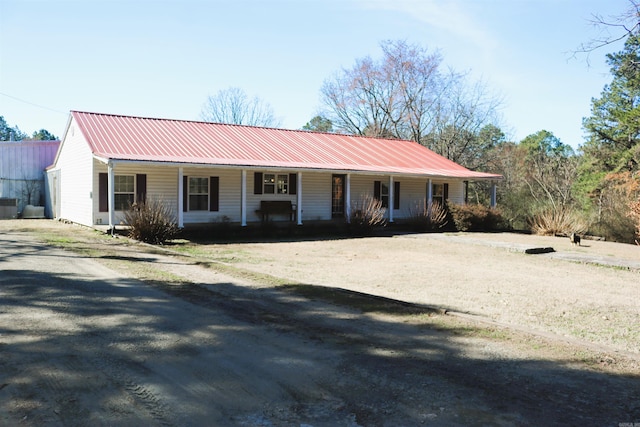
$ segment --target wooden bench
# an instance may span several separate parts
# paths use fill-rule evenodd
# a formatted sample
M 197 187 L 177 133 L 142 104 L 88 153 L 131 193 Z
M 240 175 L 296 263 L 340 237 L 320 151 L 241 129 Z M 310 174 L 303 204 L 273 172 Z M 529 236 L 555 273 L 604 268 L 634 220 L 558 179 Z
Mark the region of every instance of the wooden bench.
M 269 215 L 288 215 L 290 221 L 294 221 L 296 217 L 296 210 L 292 204 L 290 200 L 285 200 L 267 201 L 263 200 L 260 205 L 260 209 L 256 210 L 256 213 L 261 215 L 262 222 L 269 221 Z

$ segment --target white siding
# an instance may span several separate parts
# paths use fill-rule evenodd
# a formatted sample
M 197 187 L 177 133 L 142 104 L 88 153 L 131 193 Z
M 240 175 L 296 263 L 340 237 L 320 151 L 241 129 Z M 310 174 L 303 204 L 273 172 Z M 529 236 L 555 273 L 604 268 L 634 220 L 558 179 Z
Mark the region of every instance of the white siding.
M 319 220 L 331 220 L 332 188 L 332 174 L 328 173 L 312 172 L 302 172 L 302 197 L 303 221 L 306 220 L 314 221 Z
M 108 224 L 108 212 L 99 212 L 99 173 L 107 173 L 107 165 L 93 158 L 86 142 L 76 129 L 75 135 L 73 121 L 62 147 L 56 168 L 60 173 L 60 217 L 86 225 Z M 229 221 L 235 223 L 241 223 L 241 169 L 213 167 L 183 167 L 183 177 L 219 177 L 219 210 L 214 212 L 206 211 L 187 211 L 183 213 L 184 224 L 202 224 Z M 177 216 L 178 202 L 178 166 L 149 165 L 138 163 L 114 162 L 114 175 L 128 175 L 145 174 L 147 179 L 147 200 L 160 200 L 168 204 Z M 302 175 L 302 221 L 331 220 L 332 172 L 304 171 Z M 394 219 L 408 218 L 413 206 L 422 202 L 426 197 L 427 178 L 394 176 L 394 181 L 400 183 L 400 208 L 394 211 Z M 248 223 L 260 222 L 261 217 L 256 213 L 262 200 L 290 200 L 292 204 L 297 204 L 297 194 L 254 194 L 254 170 L 247 170 L 246 195 L 247 207 L 246 218 Z M 374 181 L 389 182 L 389 176 L 377 175 L 351 174 L 351 205 L 357 203 L 363 195 L 374 195 Z M 464 186 L 461 180 L 452 181 L 433 180 L 433 184 L 449 182 L 449 202 L 462 203 L 464 199 Z M 122 212 L 115 212 L 115 223 L 120 224 L 123 219 Z M 294 171 L 270 171 L 267 173 L 288 174 Z M 289 219 L 283 216 L 272 218 L 277 221 L 285 221 Z M 265 169 L 256 171 L 266 173 Z
M 400 182 L 400 204 L 399 209 L 394 209 L 394 220 L 406 219 L 410 218 L 412 209 L 421 204 L 426 200 L 428 178 L 421 178 L 394 176 L 394 182 Z M 364 195 L 373 196 L 374 190 L 374 181 L 381 181 L 389 184 L 389 177 L 377 175 L 358 175 L 351 176 L 351 203 L 353 207 Z M 452 180 L 432 179 L 432 185 L 449 183 L 448 203 L 464 204 L 464 184 L 462 180 Z M 389 202 L 393 207 L 393 199 Z
M 454 181 L 449 181 L 449 203 L 460 204 L 465 204 L 464 191 L 464 182 L 459 180 Z
M 394 179 L 400 183 L 400 209 L 394 212 L 394 219 L 403 219 L 410 218 L 412 211 L 419 207 L 423 206 L 427 196 L 426 191 L 428 181 L 424 179 L 407 178 L 397 177 Z
M 87 142 L 73 120 L 72 120 L 61 146 L 55 168 L 60 171 L 59 180 L 60 197 L 59 204 L 60 218 L 89 226 L 93 224 L 92 211 L 92 198 L 95 193 L 92 186 L 93 182 L 92 175 L 93 159 Z
M 214 212 L 208 211 L 190 211 L 184 212 L 184 224 L 194 223 L 196 224 L 203 223 L 213 223 L 226 221 L 237 222 L 241 222 L 241 216 L 240 205 L 241 199 L 240 195 L 241 189 L 241 170 L 237 169 L 201 168 L 183 168 L 183 175 L 190 177 L 219 177 L 219 210 Z M 176 170 L 176 181 L 177 183 L 177 168 Z
M 120 163 L 116 162 L 114 165 L 114 175 L 128 175 L 145 174 L 147 177 L 147 200 L 160 200 L 169 205 L 173 212 L 177 215 L 177 173 L 178 169 L 174 167 L 167 167 L 152 165 L 144 165 L 128 163 Z M 94 213 L 93 224 L 109 224 L 108 212 L 99 212 L 99 174 L 108 172 L 107 165 L 94 159 L 93 182 L 93 199 L 92 208 Z M 115 224 L 120 224 L 123 220 L 123 216 L 121 211 L 115 211 Z M 139 191 L 136 187 L 135 192 Z
M 289 174 L 293 172 L 289 171 L 285 171 L 271 170 L 267 171 L 261 170 L 247 170 L 247 222 L 256 222 L 261 220 L 261 216 L 255 211 L 260 209 L 260 202 L 263 200 L 289 200 L 294 206 L 297 201 L 297 194 L 254 194 L 254 176 L 255 172 L 271 173 L 278 174 Z M 281 215 L 273 217 L 273 220 L 278 221 L 287 221 L 288 217 Z M 240 202 L 240 188 L 238 187 L 237 195 L 238 205 Z M 304 178 L 305 174 L 303 172 L 303 185 L 304 187 Z M 305 218 L 306 210 L 303 214 L 303 219 Z M 305 209 L 303 201 L 302 209 Z M 303 198 L 305 191 L 303 187 L 303 189 Z

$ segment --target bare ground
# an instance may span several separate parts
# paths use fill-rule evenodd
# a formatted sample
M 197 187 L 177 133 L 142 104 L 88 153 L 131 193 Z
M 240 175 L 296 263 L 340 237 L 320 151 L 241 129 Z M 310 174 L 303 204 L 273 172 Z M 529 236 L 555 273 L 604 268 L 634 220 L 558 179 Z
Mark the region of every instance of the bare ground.
M 613 425 L 640 421 L 640 291 L 640 273 L 627 265 L 640 261 L 640 248 L 603 242 L 586 242 L 584 247 L 573 247 L 564 239 L 514 235 L 413 235 L 379 238 L 191 246 L 185 243 L 174 247 L 191 257 L 158 250 L 123 239 L 110 239 L 79 227 L 46 221 L 0 223 L 0 425 L 219 425 L 270 426 L 529 425 Z M 553 246 L 557 252 L 550 255 L 524 255 L 521 247 Z M 623 267 L 603 267 L 583 262 L 624 260 Z M 37 241 L 75 249 L 75 253 L 37 245 Z

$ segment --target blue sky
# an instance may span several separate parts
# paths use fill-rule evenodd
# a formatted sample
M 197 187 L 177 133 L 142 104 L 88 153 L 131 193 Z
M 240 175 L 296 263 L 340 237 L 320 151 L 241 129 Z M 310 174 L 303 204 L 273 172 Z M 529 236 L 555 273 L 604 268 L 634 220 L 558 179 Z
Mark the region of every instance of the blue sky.
M 590 114 L 590 102 L 611 80 L 604 54 L 621 50 L 621 43 L 590 54 L 588 66 L 585 54 L 572 59 L 570 52 L 599 34 L 589 22 L 595 13 L 607 17 L 620 15 L 628 6 L 628 0 L 213 0 L 0 0 L 0 113 L 10 125 L 30 134 L 42 127 L 62 138 L 70 110 L 197 120 L 206 97 L 233 86 L 270 103 L 285 128 L 299 129 L 318 112 L 320 87 L 333 73 L 352 66 L 357 58 L 381 56 L 380 41 L 401 39 L 441 52 L 444 65 L 483 80 L 491 91 L 504 99 L 499 126 L 515 141 L 543 129 L 551 131 L 565 143 L 576 147 L 583 142 L 582 118 Z

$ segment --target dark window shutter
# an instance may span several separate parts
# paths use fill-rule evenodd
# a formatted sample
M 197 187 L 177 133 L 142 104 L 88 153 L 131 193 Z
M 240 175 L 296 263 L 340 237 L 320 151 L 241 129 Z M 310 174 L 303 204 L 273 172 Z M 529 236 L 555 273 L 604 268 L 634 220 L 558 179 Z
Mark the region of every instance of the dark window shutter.
M 288 186 L 289 184 L 289 188 L 288 190 L 290 195 L 296 195 L 297 193 L 297 174 L 293 173 L 289 175 L 289 181 Z
M 146 203 L 147 183 L 147 174 L 136 174 L 136 203 Z
M 183 212 L 187 212 L 188 210 L 188 176 L 183 176 Z
M 398 210 L 399 208 L 400 210 L 400 182 L 396 181 L 394 183 L 394 209 Z
M 378 200 L 382 199 L 381 198 L 381 181 L 374 181 L 374 198 Z
M 448 198 L 449 185 L 448 183 L 444 183 L 443 186 L 443 201 L 446 202 Z
M 464 181 L 464 203 L 467 204 L 468 202 L 468 195 L 469 181 Z
M 210 186 L 209 190 L 210 196 L 209 194 L 210 202 L 210 211 L 219 211 L 219 177 L 210 177 Z
M 99 173 L 99 212 L 108 212 L 108 173 Z
M 261 172 L 255 172 L 254 175 L 254 194 L 262 194 L 263 184 L 263 173 Z

